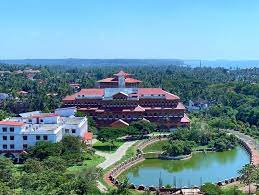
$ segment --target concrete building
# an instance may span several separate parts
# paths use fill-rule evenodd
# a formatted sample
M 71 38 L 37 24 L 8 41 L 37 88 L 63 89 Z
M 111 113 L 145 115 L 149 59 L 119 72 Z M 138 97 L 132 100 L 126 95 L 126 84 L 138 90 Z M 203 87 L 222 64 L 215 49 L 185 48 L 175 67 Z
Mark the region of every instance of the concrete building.
M 19 158 L 19 155 L 25 151 L 30 146 L 34 145 L 40 141 L 48 141 L 54 143 L 60 142 L 65 135 L 69 135 L 81 137 L 83 139 L 88 130 L 87 117 L 76 117 L 72 116 L 68 117 L 62 117 L 58 114 L 54 113 L 43 113 L 36 111 L 37 112 L 22 113 L 20 117 L 15 117 L 0 121 L 0 151 L 1 155 L 10 156 L 13 158 Z

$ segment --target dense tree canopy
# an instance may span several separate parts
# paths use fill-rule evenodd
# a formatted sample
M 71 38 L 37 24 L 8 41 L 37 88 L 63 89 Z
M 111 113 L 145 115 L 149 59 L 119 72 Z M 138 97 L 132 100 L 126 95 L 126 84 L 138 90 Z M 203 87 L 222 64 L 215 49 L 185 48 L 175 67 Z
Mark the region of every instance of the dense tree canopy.
M 79 138 L 68 136 L 60 143 L 39 142 L 35 147 L 31 147 L 28 151 L 28 154 L 24 156 L 25 163 L 18 166 L 15 166 L 11 160 L 6 158 L 0 158 L 0 187 L 1 185 L 0 193 L 3 194 L 46 194 L 100 194 L 96 187 L 96 181 L 101 174 L 99 169 L 85 166 L 78 172 L 71 172 L 66 169 L 72 165 L 80 165 L 85 158 L 87 158 L 91 157 L 91 153 L 85 149 L 81 143 Z M 83 152 L 89 154 L 88 155 L 82 155 Z

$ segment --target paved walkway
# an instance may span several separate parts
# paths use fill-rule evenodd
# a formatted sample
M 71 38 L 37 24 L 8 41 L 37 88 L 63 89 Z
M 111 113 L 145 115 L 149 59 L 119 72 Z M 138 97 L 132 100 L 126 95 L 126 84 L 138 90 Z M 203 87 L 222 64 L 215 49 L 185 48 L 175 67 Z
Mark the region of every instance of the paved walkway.
M 253 155 L 253 161 L 255 165 L 259 164 L 259 141 L 254 139 L 255 138 L 253 138 L 238 131 L 230 130 L 227 131 L 235 135 L 246 143 L 248 144 L 252 151 Z
M 97 151 L 94 153 L 100 156 L 105 157 L 106 160 L 98 165 L 96 166 L 104 169 L 105 169 L 109 167 L 119 161 L 125 154 L 129 147 L 130 147 L 137 141 L 129 141 L 131 142 L 126 142 L 119 147 L 116 151 L 117 152 L 112 153 L 108 153 L 99 151 Z M 108 188 L 99 181 L 97 181 L 97 186 L 98 188 L 102 193 L 106 193 L 108 189 L 106 189 Z
M 128 141 L 130 142 L 126 142 L 119 147 L 116 151 L 117 152 L 112 153 L 108 153 L 97 151 L 95 153 L 100 156 L 102 156 L 106 158 L 106 160 L 98 165 L 96 166 L 104 169 L 105 169 L 116 163 L 118 161 L 124 156 L 129 147 L 130 147 L 137 141 Z

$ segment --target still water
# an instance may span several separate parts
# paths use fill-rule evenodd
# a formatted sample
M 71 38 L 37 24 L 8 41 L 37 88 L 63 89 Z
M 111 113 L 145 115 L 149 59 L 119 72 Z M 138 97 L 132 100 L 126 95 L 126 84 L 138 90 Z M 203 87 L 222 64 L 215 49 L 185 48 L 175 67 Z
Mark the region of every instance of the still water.
M 238 148 L 228 151 L 222 152 L 217 152 L 199 153 L 193 154 L 191 159 L 185 160 L 171 160 L 149 159 L 142 162 L 132 167 L 123 173 L 120 177 L 126 177 L 129 179 L 129 183 L 132 183 L 138 185 L 143 184 L 147 186 L 153 185 L 158 187 L 160 175 L 161 177 L 163 185 L 169 184 L 174 186 L 181 187 L 185 186 L 189 187 L 195 185 L 199 186 L 203 183 L 208 182 L 213 182 L 213 183 L 227 179 L 233 177 L 238 176 L 238 172 L 242 167 L 244 165 L 249 163 L 250 157 L 244 148 L 240 147 L 236 147 Z

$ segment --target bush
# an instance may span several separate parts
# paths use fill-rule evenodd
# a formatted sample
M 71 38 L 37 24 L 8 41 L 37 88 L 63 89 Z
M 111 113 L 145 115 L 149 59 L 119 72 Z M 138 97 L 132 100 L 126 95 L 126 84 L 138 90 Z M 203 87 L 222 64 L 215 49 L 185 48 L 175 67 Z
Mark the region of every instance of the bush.
M 211 183 L 205 183 L 205 184 L 201 186 L 201 191 L 205 193 L 205 195 L 218 195 L 222 194 L 222 192 L 219 186 L 216 185 Z
M 174 156 L 185 155 L 191 154 L 192 150 L 192 148 L 194 145 L 194 143 L 189 141 L 175 140 L 175 141 L 168 143 L 170 144 L 165 145 L 163 149 L 164 149 L 166 154 L 170 156 Z

